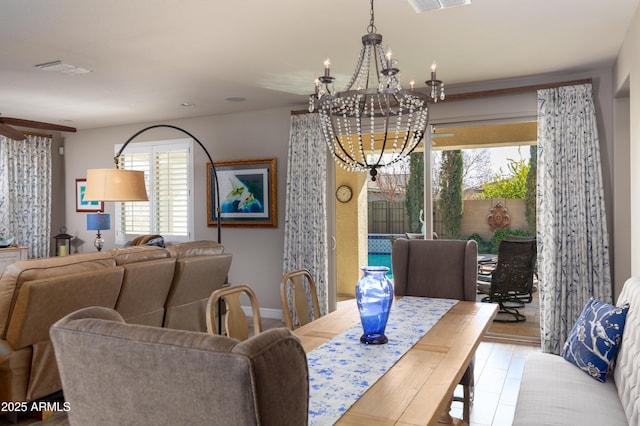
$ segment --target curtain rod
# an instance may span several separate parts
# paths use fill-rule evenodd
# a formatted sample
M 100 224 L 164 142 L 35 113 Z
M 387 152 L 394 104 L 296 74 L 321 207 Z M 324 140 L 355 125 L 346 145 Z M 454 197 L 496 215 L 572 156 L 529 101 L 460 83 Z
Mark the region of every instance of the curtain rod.
M 296 115 L 309 114 L 310 112 L 307 110 L 292 110 L 291 113 L 291 115 Z M 314 110 L 312 113 L 317 113 L 317 110 Z
M 444 101 L 438 101 L 441 102 L 454 101 L 479 98 L 505 95 L 529 92 L 538 90 L 577 85 L 584 84 L 592 84 L 592 78 L 587 78 L 585 79 L 575 80 L 560 82 L 514 87 L 499 89 L 493 89 L 482 91 L 470 92 L 454 94 L 448 94 Z M 308 110 L 292 110 L 291 115 L 309 114 Z
M 478 98 L 513 94 L 522 93 L 546 89 L 585 84 L 592 84 L 592 78 L 588 78 L 586 79 L 576 80 L 543 84 L 539 84 L 526 86 L 498 89 L 493 89 L 482 91 L 453 94 L 448 94 L 443 102 Z

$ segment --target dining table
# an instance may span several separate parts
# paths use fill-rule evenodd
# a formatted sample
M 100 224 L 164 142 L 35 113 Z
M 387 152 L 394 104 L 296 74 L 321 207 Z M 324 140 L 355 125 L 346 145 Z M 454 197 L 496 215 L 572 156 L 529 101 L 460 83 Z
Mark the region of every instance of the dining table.
M 497 305 L 493 304 L 419 297 L 396 297 L 393 303 L 387 332 L 390 347 L 378 348 L 360 343 L 358 338 L 362 331 L 356 300 L 341 303 L 342 307 L 295 330 L 294 334 L 298 336 L 307 355 L 310 375 L 310 396 L 309 425 L 433 425 L 446 422 L 454 391 L 497 312 Z M 332 417 L 325 417 L 334 405 L 338 405 Z M 386 360 L 384 354 L 393 357 Z M 465 424 L 455 420 L 455 424 Z

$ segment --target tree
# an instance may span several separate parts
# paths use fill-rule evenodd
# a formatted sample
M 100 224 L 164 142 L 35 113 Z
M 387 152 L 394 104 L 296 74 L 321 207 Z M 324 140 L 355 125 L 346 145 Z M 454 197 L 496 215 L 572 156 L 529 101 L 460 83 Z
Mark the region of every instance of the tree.
M 463 162 L 464 166 L 463 171 L 463 189 L 476 188 L 481 187 L 483 183 L 491 179 L 494 175 L 491 165 L 491 155 L 489 149 L 467 149 L 462 151 Z M 433 151 L 432 186 L 432 195 L 434 200 L 438 199 L 440 191 L 439 179 L 440 173 L 442 152 L 438 151 Z
M 382 197 L 389 202 L 400 201 L 405 199 L 410 170 L 409 160 L 401 160 L 393 165 L 380 171 L 376 181 L 379 192 Z
M 474 188 L 479 188 L 485 182 L 494 177 L 494 173 L 491 168 L 491 155 L 489 149 L 468 149 L 462 151 L 464 167 L 463 176 L 463 189 Z
M 537 145 L 530 145 L 530 151 L 529 168 L 526 181 L 525 202 L 525 215 L 528 226 L 528 231 L 530 235 L 536 235 L 536 203 L 537 181 Z
M 445 238 L 456 238 L 459 236 L 461 227 L 463 210 L 463 169 L 464 167 L 462 150 L 452 150 L 442 152 L 442 160 L 439 178 L 439 182 L 441 190 L 438 205 L 443 221 Z
M 527 177 L 529 170 L 529 164 L 525 163 L 525 160 L 517 160 L 509 159 L 508 169 L 508 173 L 502 173 L 489 181 L 484 183 L 482 187 L 483 191 L 478 198 L 483 199 L 499 198 L 520 199 L 525 199 Z
M 409 166 L 409 177 L 406 188 L 405 206 L 409 222 L 410 232 L 421 232 L 420 212 L 424 210 L 424 154 L 421 152 L 415 152 L 410 155 Z

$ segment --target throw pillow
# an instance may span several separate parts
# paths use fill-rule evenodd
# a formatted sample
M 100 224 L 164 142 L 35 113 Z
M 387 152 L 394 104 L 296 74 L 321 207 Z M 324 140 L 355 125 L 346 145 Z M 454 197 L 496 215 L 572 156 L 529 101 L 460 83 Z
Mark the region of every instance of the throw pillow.
M 613 364 L 621 339 L 629 306 L 628 302 L 622 308 L 590 298 L 573 328 L 565 343 L 562 354 L 563 358 L 572 363 L 600 382 L 605 382 L 607 373 L 613 369 Z

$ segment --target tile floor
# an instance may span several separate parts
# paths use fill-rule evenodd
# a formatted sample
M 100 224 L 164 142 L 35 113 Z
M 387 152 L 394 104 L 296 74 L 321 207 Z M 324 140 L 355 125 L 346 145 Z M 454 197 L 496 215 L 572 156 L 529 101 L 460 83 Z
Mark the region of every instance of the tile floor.
M 531 352 L 540 351 L 540 347 L 531 345 L 482 341 L 476 353 L 475 376 L 476 381 L 474 403 L 471 411 L 470 426 L 507 426 L 512 424 L 520 382 L 526 356 Z M 453 403 L 451 414 L 456 417 L 462 418 L 462 403 Z M 462 389 L 459 385 L 456 394 L 462 395 Z

